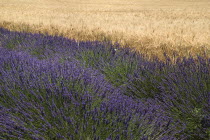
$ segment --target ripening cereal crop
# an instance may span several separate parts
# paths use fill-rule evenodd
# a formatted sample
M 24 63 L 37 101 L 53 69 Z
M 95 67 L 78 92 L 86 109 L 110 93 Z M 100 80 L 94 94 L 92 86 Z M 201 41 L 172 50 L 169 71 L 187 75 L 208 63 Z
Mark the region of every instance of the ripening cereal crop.
M 201 55 L 209 57 L 210 51 L 210 2 L 207 0 L 160 0 L 128 0 L 82 0 L 78 1 L 74 0 L 44 0 L 40 1 L 26 0 L 1 0 L 0 5 L 0 26 L 11 30 L 33 32 L 39 32 L 54 35 L 60 35 L 78 40 L 107 40 L 120 43 L 122 46 L 126 45 L 131 47 L 150 58 L 156 56 L 163 60 L 165 52 L 171 58 L 176 58 L 180 56 L 194 56 Z

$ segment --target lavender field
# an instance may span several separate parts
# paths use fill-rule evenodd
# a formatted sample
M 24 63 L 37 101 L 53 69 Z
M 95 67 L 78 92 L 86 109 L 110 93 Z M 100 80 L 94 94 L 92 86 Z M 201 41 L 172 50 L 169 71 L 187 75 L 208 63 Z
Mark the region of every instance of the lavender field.
M 161 61 L 157 59 L 148 61 L 145 57 L 140 54 L 135 52 L 128 48 L 120 48 L 118 43 L 112 44 L 111 42 L 85 41 L 80 42 L 62 37 L 28 33 L 13 32 L 0 28 L 0 139 L 7 140 L 14 140 L 18 139 L 31 140 L 142 140 L 209 140 L 210 134 L 210 59 L 201 56 L 171 60 L 165 55 L 166 61 Z

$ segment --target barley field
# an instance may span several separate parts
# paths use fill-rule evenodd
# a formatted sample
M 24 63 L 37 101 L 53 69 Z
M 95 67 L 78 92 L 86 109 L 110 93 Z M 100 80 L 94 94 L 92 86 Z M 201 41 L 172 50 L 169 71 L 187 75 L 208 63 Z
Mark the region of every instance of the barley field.
M 150 58 L 156 56 L 163 60 L 165 54 L 172 58 L 179 56 L 202 55 L 210 56 L 210 0 L 128 0 L 75 0 L 0 0 L 0 26 L 10 30 L 43 33 L 53 35 L 60 35 L 78 40 L 106 40 L 119 43 L 123 46 L 127 46 L 131 47 Z

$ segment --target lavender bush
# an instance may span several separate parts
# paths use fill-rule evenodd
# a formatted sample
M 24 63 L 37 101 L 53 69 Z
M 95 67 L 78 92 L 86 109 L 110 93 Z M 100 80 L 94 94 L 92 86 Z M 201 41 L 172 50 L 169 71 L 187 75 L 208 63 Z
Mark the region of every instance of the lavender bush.
M 178 60 L 175 64 L 164 64 L 164 67 L 156 65 L 155 70 L 150 71 L 146 73 L 142 73 L 142 70 L 137 70 L 132 78 L 129 83 L 128 89 L 134 97 L 143 98 L 156 98 L 165 109 L 171 117 L 172 115 L 174 119 L 180 120 L 185 123 L 186 129 L 184 133 L 188 134 L 190 139 L 203 139 L 209 137 L 209 127 L 204 127 L 204 121 L 206 117 L 210 114 L 209 106 L 210 92 L 210 86 L 209 67 L 210 69 L 209 61 L 199 57 L 195 59 L 191 58 L 186 59 L 185 57 L 182 61 Z
M 180 58 L 174 64 L 168 58 L 165 63 L 158 60 L 148 61 L 142 56 L 127 48 L 119 48 L 119 44 L 112 44 L 109 42 L 101 42 L 95 41 L 79 42 L 65 38 L 56 36 L 48 36 L 37 34 L 11 32 L 4 29 L 0 29 L 0 139 L 70 139 L 75 140 L 80 139 L 111 140 L 132 139 L 143 140 L 158 139 L 162 140 L 175 139 L 208 139 L 210 135 L 210 120 L 209 116 L 210 112 L 209 108 L 210 104 L 210 85 L 209 66 L 210 60 L 199 57 L 197 58 Z

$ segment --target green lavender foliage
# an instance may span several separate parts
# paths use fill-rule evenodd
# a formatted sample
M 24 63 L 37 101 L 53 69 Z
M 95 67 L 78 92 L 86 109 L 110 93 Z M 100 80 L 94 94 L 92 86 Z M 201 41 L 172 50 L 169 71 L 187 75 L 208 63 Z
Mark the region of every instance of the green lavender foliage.
M 11 32 L 4 29 L 0 29 L 0 135 L 0 139 L 84 139 L 121 139 L 190 139 L 194 140 L 203 139 L 209 139 L 210 135 L 210 112 L 209 108 L 210 104 L 210 59 L 201 57 L 193 58 L 179 58 L 172 62 L 167 56 L 165 62 L 155 59 L 151 61 L 146 60 L 143 56 L 135 52 L 128 48 L 120 48 L 118 44 L 113 44 L 108 41 L 100 42 L 82 41 L 80 42 L 57 36 L 46 36 L 38 34 Z

